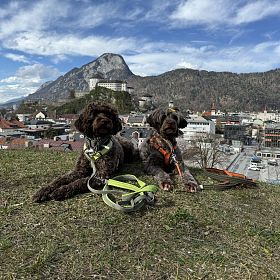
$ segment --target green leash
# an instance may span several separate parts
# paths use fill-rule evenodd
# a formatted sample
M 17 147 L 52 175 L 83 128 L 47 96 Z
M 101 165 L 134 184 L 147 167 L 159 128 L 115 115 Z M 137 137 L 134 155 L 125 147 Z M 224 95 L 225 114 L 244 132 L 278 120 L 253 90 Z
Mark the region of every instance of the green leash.
M 90 191 L 96 194 L 101 194 L 104 202 L 109 206 L 117 210 L 124 212 L 129 212 L 136 211 L 143 207 L 146 203 L 150 205 L 154 203 L 155 199 L 155 192 L 158 191 L 158 187 L 154 185 L 146 185 L 146 183 L 140 180 L 134 175 L 127 174 L 125 175 L 120 175 L 113 178 L 114 179 L 105 180 L 105 185 L 103 189 L 99 190 L 95 189 L 90 186 L 90 178 L 88 181 L 88 187 Z
M 155 199 L 154 195 L 158 188 L 157 186 L 153 185 L 146 185 L 146 183 L 138 179 L 136 176 L 128 174 L 126 175 L 120 175 L 108 180 L 100 178 L 98 179 L 104 182 L 104 186 L 102 190 L 91 187 L 91 180 L 96 177 L 96 171 L 95 162 L 103 156 L 109 152 L 113 145 L 112 137 L 106 145 L 100 145 L 101 149 L 97 151 L 93 145 L 92 147 L 92 139 L 87 138 L 84 145 L 84 154 L 90 162 L 93 172 L 87 182 L 87 186 L 90 191 L 95 194 L 101 194 L 104 202 L 109 206 L 117 210 L 125 212 L 129 212 L 138 210 L 146 204 L 153 204 Z

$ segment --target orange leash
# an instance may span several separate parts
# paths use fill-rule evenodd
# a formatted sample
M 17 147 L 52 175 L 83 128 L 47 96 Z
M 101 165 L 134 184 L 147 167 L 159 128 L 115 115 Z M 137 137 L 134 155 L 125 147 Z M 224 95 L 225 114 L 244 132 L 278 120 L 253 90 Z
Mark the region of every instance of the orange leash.
M 178 161 L 177 163 L 176 161 L 175 165 L 178 171 L 180 177 L 182 177 L 182 173 L 179 167 Z

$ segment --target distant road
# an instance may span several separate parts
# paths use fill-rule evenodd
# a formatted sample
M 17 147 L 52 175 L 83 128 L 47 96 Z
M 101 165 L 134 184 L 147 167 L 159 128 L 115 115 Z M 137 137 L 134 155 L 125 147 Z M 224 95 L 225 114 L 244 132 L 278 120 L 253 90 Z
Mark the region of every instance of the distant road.
M 250 161 L 253 155 L 255 154 L 256 146 L 245 146 L 243 151 L 239 155 L 230 167 L 229 170 L 230 171 L 238 173 L 243 174 L 249 178 L 265 182 L 277 179 L 277 176 L 279 180 L 280 178 L 280 167 L 278 166 L 272 166 L 267 164 L 267 160 L 263 160 L 262 163 L 265 167 L 259 171 L 257 171 L 249 170 L 248 168 L 250 165 Z
M 243 174 L 249 178 L 259 180 L 260 175 L 260 171 L 256 171 L 248 170 L 248 168 L 250 165 L 250 161 L 253 155 L 255 154 L 256 146 L 245 146 L 243 151 L 242 151 L 234 162 L 229 169 L 229 171 L 235 172 L 238 173 Z

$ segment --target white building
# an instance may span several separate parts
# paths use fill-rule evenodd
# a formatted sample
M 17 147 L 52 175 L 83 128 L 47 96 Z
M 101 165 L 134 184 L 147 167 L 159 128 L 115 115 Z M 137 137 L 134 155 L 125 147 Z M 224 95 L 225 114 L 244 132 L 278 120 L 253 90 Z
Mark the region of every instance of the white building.
M 19 121 L 24 122 L 28 120 L 31 115 L 32 114 L 16 114 L 19 120 Z
M 89 89 L 90 91 L 94 89 L 95 89 L 96 85 L 100 80 L 99 78 L 90 78 L 89 81 Z
M 95 77 L 89 79 L 89 90 L 91 90 L 95 89 L 96 86 L 103 87 L 110 89 L 114 91 L 128 91 L 127 83 L 126 81 L 114 80 L 108 80 L 100 79 Z M 132 92 L 132 88 L 130 88 L 129 91 Z
M 35 115 L 35 119 L 46 119 L 47 117 L 47 113 L 45 112 L 39 111 L 41 112 L 39 112 Z
M 123 81 L 115 80 L 100 80 L 96 85 L 96 86 L 103 87 L 110 89 L 114 91 L 127 91 L 127 82 Z
M 30 129 L 48 129 L 53 123 L 49 121 L 43 120 L 38 120 L 34 119 L 30 121 L 31 122 L 27 124 L 27 127 Z
M 269 112 L 266 110 L 265 110 L 262 112 L 257 113 L 256 118 L 261 120 L 264 121 L 271 121 L 280 122 L 280 113 L 275 111 L 273 112 Z
M 184 128 L 180 130 L 185 134 L 183 136 L 186 141 L 191 141 L 196 139 L 199 137 L 203 137 L 209 135 L 214 135 L 215 133 L 215 124 L 213 121 L 204 119 L 203 117 L 197 116 L 191 116 L 191 118 L 187 119 L 188 125 Z

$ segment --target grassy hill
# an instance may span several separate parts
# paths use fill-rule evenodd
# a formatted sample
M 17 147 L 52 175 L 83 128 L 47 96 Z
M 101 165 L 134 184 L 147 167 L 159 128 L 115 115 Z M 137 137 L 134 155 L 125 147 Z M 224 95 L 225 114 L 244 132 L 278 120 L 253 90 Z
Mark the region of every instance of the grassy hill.
M 91 101 L 101 101 L 106 103 L 113 104 L 120 114 L 128 113 L 134 109 L 132 102 L 131 97 L 129 93 L 124 91 L 115 91 L 102 87 L 98 87 L 93 90 L 88 94 L 81 98 L 77 98 L 61 106 L 55 108 L 57 114 L 67 114 L 78 113 Z
M 173 192 L 157 192 L 157 204 L 137 213 L 125 214 L 116 211 L 105 205 L 100 197 L 89 193 L 61 202 L 52 201 L 41 204 L 31 203 L 31 197 L 38 188 L 56 176 L 69 170 L 73 167 L 77 154 L 27 150 L 21 151 L 8 151 L 0 150 L 0 254 L 1 258 L 0 271 L 0 279 L 280 279 L 280 221 L 279 217 L 280 201 L 280 188 L 276 186 L 261 185 L 256 189 L 241 189 L 222 192 L 212 191 L 205 191 L 194 195 L 182 192 L 180 186 Z M 150 182 L 152 178 L 144 175 L 135 164 L 127 165 L 125 173 L 132 172 Z M 206 180 L 199 170 L 193 170 L 194 174 L 202 184 Z

